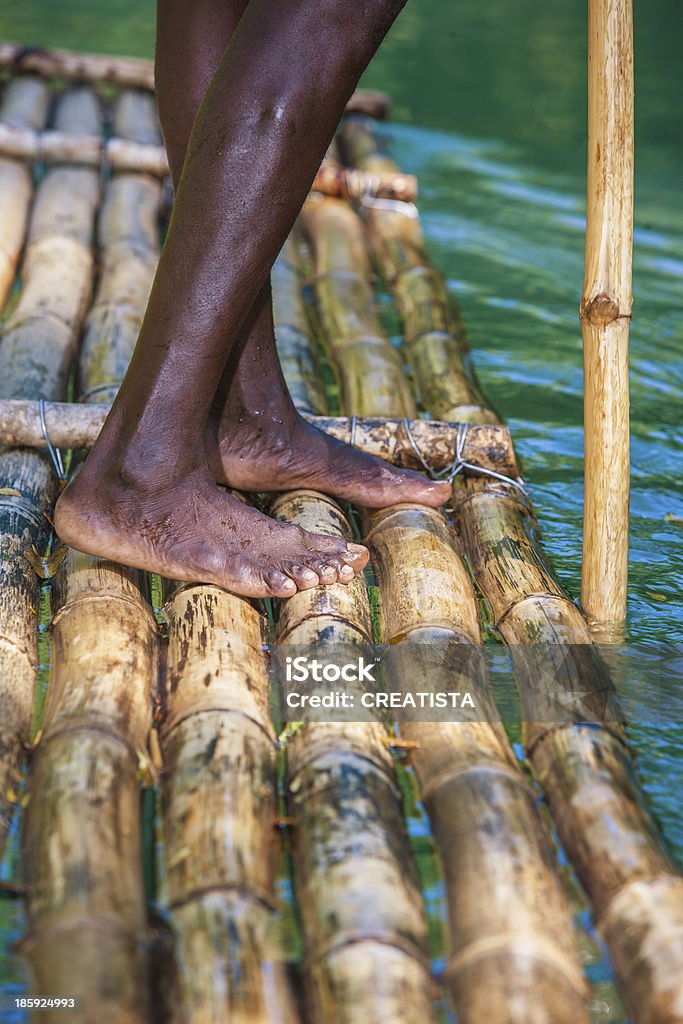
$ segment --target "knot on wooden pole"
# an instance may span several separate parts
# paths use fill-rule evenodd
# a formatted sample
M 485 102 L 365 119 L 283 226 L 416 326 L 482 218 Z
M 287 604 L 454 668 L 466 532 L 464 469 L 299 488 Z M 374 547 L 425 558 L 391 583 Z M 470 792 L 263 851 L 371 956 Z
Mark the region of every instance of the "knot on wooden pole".
M 629 313 L 621 313 L 616 299 L 607 293 L 603 292 L 590 299 L 582 300 L 580 311 L 580 318 L 589 322 L 592 326 L 603 327 L 621 317 L 630 317 Z

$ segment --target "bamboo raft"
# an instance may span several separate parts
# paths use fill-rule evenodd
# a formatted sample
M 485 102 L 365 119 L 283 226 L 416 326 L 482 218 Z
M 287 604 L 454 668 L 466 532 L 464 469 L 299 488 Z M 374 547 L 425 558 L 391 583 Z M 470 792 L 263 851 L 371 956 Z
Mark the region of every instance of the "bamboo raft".
M 382 151 L 376 123 L 388 106 L 381 95 L 356 93 L 272 277 L 276 331 L 283 368 L 297 407 L 323 430 L 401 465 L 445 471 L 461 463 L 448 512 L 403 505 L 359 515 L 377 578 L 303 592 L 273 608 L 271 626 L 262 606 L 203 583 L 172 583 L 55 546 L 48 515 L 59 488 L 44 439 L 78 457 L 97 435 L 132 353 L 157 261 L 165 211 L 161 183 L 166 172 L 148 62 L 22 49 L 0 44 L 0 66 L 6 74 L 0 109 L 0 538 L 3 556 L 0 601 L 0 858 L 14 817 L 20 814 L 26 930 L 17 950 L 26 963 L 30 993 L 81 996 L 73 1022 L 225 1024 L 363 1024 L 436 1020 L 447 995 L 460 1024 L 570 1024 L 592 1019 L 573 911 L 539 792 L 609 951 L 621 993 L 635 1024 L 683 1024 L 683 884 L 647 807 L 587 620 L 558 583 L 542 547 L 510 438 L 474 376 L 461 313 L 427 251 L 415 205 L 416 183 Z M 278 736 L 271 714 L 266 643 L 350 646 L 360 651 L 379 641 L 410 652 L 413 644 L 449 644 L 453 687 L 477 694 L 478 717 L 454 722 L 307 722 Z M 408 762 L 428 815 L 444 884 L 446 971 L 434 976 L 424 899 L 403 810 L 404 773 L 391 749 Z M 510 648 L 523 707 L 525 763 L 514 754 L 480 663 L 465 672 L 457 650 L 482 644 L 481 596 L 492 627 Z M 324 494 L 302 491 L 272 497 L 271 514 L 319 532 L 352 537 L 350 513 Z M 596 722 L 551 720 L 535 681 L 549 649 L 562 659 L 562 684 L 595 710 Z M 30 723 L 39 700 L 37 648 L 39 593 L 50 577 L 52 659 L 45 706 L 34 738 Z M 402 321 L 402 351 L 391 344 L 375 308 L 375 273 L 392 296 Z M 146 877 L 143 849 L 156 835 L 140 813 L 141 791 L 158 794 L 158 857 L 153 878 Z M 283 938 L 282 882 L 291 883 L 299 928 L 296 956 Z M 321 366 L 336 379 L 339 402 L 334 409 Z M 63 1012 L 46 1011 L 36 1020 L 63 1022 Z

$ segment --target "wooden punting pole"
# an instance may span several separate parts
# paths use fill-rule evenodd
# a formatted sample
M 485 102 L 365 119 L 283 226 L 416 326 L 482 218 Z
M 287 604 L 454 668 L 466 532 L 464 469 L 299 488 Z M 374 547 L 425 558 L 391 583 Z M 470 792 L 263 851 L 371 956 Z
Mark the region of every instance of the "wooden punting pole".
M 529 759 L 542 788 L 562 842 L 588 896 L 597 925 L 607 943 L 622 991 L 637 1024 L 682 1024 L 683 1013 L 683 881 L 650 814 L 624 736 L 612 716 L 608 691 L 592 647 L 592 636 L 585 618 L 559 585 L 543 551 L 530 504 L 510 485 L 471 478 L 460 481 L 455 493 L 456 524 L 476 582 L 489 604 L 492 622 L 514 652 L 528 655 L 515 659 L 527 724 L 525 740 Z M 547 671 L 552 657 L 557 659 L 556 681 L 565 679 L 569 692 L 582 693 L 588 706 L 602 711 L 602 717 L 587 729 L 573 724 L 564 713 L 560 722 L 539 719 L 539 664 Z M 403 245 L 411 246 L 412 226 L 405 242 L 400 220 L 380 218 L 378 210 L 377 231 L 387 232 L 383 250 L 401 266 Z M 427 411 L 443 416 L 443 407 L 437 402 Z M 533 653 L 535 643 L 542 648 L 538 660 Z
M 632 265 L 634 132 L 633 103 L 633 33 L 632 0 L 589 0 L 588 41 L 588 161 L 585 275 L 580 314 L 584 349 L 584 423 L 585 445 L 583 554 L 581 601 L 589 620 L 598 628 L 624 622 L 627 600 L 630 462 L 629 429 L 628 342 L 632 302 L 631 287 Z
M 142 869 L 139 773 L 149 761 L 148 742 L 152 717 L 150 687 L 156 683 L 157 633 L 143 573 L 68 550 L 54 583 L 53 658 L 41 739 L 33 754 L 23 838 L 23 863 L 27 892 L 26 906 L 28 930 L 19 947 L 29 962 L 32 994 L 71 992 L 81 997 L 82 1007 L 71 1016 L 83 1024 L 138 1024 L 149 1016 L 147 911 Z M 138 196 L 132 192 L 132 205 L 119 204 L 121 183 L 112 181 L 105 196 L 99 227 L 102 246 L 102 273 L 86 336 L 97 322 L 103 335 L 83 350 L 80 363 L 81 379 L 91 391 L 90 399 L 110 398 L 117 387 L 115 358 L 99 358 L 101 350 L 117 349 L 120 338 L 118 318 L 98 319 L 104 303 L 117 301 L 115 250 L 125 260 L 126 247 L 116 250 L 121 238 L 141 245 Z M 78 224 L 83 197 L 98 194 L 99 176 L 93 169 L 57 168 L 48 175 L 65 175 L 60 193 L 54 196 L 59 223 Z M 67 130 L 99 131 L 99 105 L 91 88 L 79 87 L 60 98 L 56 123 Z M 60 255 L 55 271 L 60 277 L 56 314 L 68 293 L 64 286 L 80 269 L 84 301 L 90 298 L 93 262 L 90 250 L 93 205 L 88 223 L 81 225 L 84 251 L 76 260 L 70 251 Z M 45 1020 L 57 1022 L 63 1010 L 45 1013 Z M 61 346 L 64 363 L 74 350 Z M 121 213 L 126 217 L 112 218 L 112 205 Z M 47 349 L 48 336 L 37 334 Z
M 0 335 L 0 396 L 34 399 L 65 399 L 68 368 L 73 356 L 91 288 L 94 269 L 90 243 L 99 190 L 97 174 L 77 168 L 54 167 L 42 179 L 30 219 L 18 302 Z M 1 558 L 0 645 L 4 666 L 0 679 L 0 851 L 9 825 L 22 757 L 22 739 L 28 740 L 37 671 L 38 599 L 40 556 L 46 551 L 50 529 L 46 516 L 55 493 L 55 478 L 48 458 L 37 452 L 4 449 L 0 454 L 0 532 Z M 32 79 L 17 89 L 8 87 L 2 112 L 27 121 L 42 121 L 47 108 L 47 90 Z M 78 92 L 65 96 L 57 110 L 57 121 L 66 130 L 92 124 L 92 106 Z
M 293 820 L 291 844 L 295 892 L 304 935 L 307 1003 L 311 1021 L 329 1024 L 370 1024 L 428 1022 L 433 1020 L 426 923 L 419 885 L 402 815 L 400 788 L 386 744 L 387 732 L 379 723 L 318 723 L 300 726 L 286 742 L 287 812 Z M 276 637 L 280 644 L 320 645 L 321 655 L 329 644 L 367 645 L 373 640 L 370 607 L 365 579 L 359 575 L 348 587 L 338 584 L 299 593 L 279 606 Z M 302 364 L 304 338 L 312 349 L 308 323 L 293 267 L 281 258 L 273 276 L 276 329 L 285 369 Z M 279 496 L 272 511 L 280 518 L 316 532 L 351 537 L 349 524 L 338 505 L 329 498 L 306 490 Z M 311 391 L 306 404 L 315 406 L 321 395 Z M 290 341 L 296 341 L 293 358 L 288 353 Z
M 463 688 L 476 690 L 481 721 L 465 724 L 416 722 L 400 726 L 402 734 L 418 746 L 411 756 L 431 820 L 444 866 L 452 948 L 445 978 L 459 1019 L 465 1024 L 478 1024 L 482 1021 L 525 1022 L 540 1012 L 555 1023 L 587 1020 L 583 979 L 567 901 L 553 867 L 549 844 L 537 811 L 533 789 L 528 785 L 491 707 L 482 678 L 463 681 Z M 376 557 L 382 596 L 383 639 L 392 644 L 406 640 L 434 644 L 481 643 L 477 604 L 467 571 L 456 551 L 452 532 L 440 511 L 402 505 L 373 514 L 368 538 Z M 321 323 L 338 326 L 324 311 L 325 303 L 340 301 L 334 290 L 339 283 L 345 299 L 344 310 L 350 322 L 364 313 L 348 295 L 364 296 L 359 284 L 352 292 L 351 276 L 368 269 L 367 260 L 359 264 L 358 251 L 363 244 L 363 225 L 348 207 L 342 219 L 333 199 L 304 209 L 301 222 L 313 252 L 315 280 L 325 279 L 326 291 L 318 296 Z M 353 370 L 358 374 L 355 412 L 365 415 L 374 411 L 375 394 L 360 387 L 364 371 L 361 348 Z M 336 351 L 333 338 L 327 337 L 332 352 Z

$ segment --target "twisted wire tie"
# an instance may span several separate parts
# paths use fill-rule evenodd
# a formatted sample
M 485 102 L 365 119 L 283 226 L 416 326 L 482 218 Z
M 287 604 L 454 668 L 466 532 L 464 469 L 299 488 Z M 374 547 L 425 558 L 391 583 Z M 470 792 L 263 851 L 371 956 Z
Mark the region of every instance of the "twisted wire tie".
M 53 446 L 50 440 L 47 428 L 45 414 L 45 400 L 41 397 L 39 401 L 39 411 L 42 431 L 55 472 L 60 481 L 66 482 L 66 475 L 60 449 Z
M 436 471 L 429 464 L 423 455 L 412 433 L 408 418 L 404 416 L 403 423 L 404 429 L 413 450 L 425 470 L 432 479 L 443 479 L 452 484 L 455 477 L 465 469 L 470 469 L 473 473 L 491 477 L 514 487 L 526 495 L 527 491 L 522 478 L 513 478 L 489 468 L 465 460 L 463 454 L 469 427 L 469 423 L 461 423 L 457 424 L 454 459 L 450 466 L 444 470 Z
M 381 181 L 378 175 L 366 174 L 359 181 L 359 186 L 356 191 L 357 199 L 361 206 L 370 209 L 376 209 L 399 213 L 414 220 L 418 216 L 418 207 L 413 203 L 395 199 L 381 198 L 376 195 Z

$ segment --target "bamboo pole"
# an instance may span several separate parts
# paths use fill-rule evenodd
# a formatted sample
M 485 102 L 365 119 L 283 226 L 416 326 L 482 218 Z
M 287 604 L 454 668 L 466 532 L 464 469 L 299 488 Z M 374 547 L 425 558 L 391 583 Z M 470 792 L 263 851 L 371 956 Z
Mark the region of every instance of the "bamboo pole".
M 266 637 L 262 617 L 252 603 L 214 587 L 196 585 L 173 588 L 165 606 L 169 638 L 166 675 L 165 710 L 161 739 L 165 767 L 162 789 L 162 807 L 166 884 L 180 970 L 180 1017 L 200 1024 L 230 1020 L 236 1024 L 294 1024 L 298 1019 L 277 932 L 275 882 L 281 850 L 275 827 L 278 809 L 276 744 L 268 714 L 269 681 L 263 644 Z
M 683 1020 L 683 883 L 650 814 L 612 704 L 612 695 L 583 616 L 563 592 L 546 565 L 529 513 L 508 487 L 467 481 L 457 515 L 473 574 L 490 604 L 494 625 L 511 645 L 526 718 L 526 747 L 562 842 L 591 903 L 594 919 L 607 943 L 619 983 L 634 1018 L 640 1024 L 670 1024 Z M 552 702 L 562 690 L 573 703 L 559 718 Z M 546 695 L 539 682 L 549 676 L 553 689 Z M 573 725 L 573 717 L 591 722 L 591 729 Z
M 0 394 L 4 397 L 64 399 L 68 364 L 73 353 L 92 283 L 93 263 L 89 245 L 98 193 L 97 175 L 79 168 L 55 168 L 47 173 L 39 186 L 31 217 L 22 269 L 22 288 L 16 308 L 0 338 Z M 49 461 L 37 452 L 3 450 L 0 454 L 0 544 L 2 551 L 0 617 L 0 644 L 3 656 L 3 671 L 0 680 L 0 849 L 4 846 L 17 787 L 22 756 L 22 739 L 28 739 L 37 670 L 37 618 L 39 579 L 37 568 L 44 575 L 41 558 L 47 547 L 49 525 L 46 516 L 56 489 Z M 65 94 L 57 107 L 57 119 L 67 127 L 93 127 L 96 108 L 79 92 Z M 43 116 L 44 94 L 33 82 L 28 110 L 34 109 L 36 120 Z M 26 96 L 14 92 L 15 117 Z
M 107 410 L 125 373 L 137 339 L 159 256 L 159 216 L 161 201 L 161 184 L 152 175 L 137 173 L 115 173 L 108 184 L 98 222 L 100 253 L 100 279 L 96 296 L 88 317 L 82 347 L 80 385 L 84 402 L 96 399 L 97 407 L 90 409 L 85 405 L 79 413 L 103 422 Z M 160 135 L 153 96 L 128 89 L 119 95 L 114 109 L 113 128 L 125 140 L 159 141 Z
M 27 892 L 27 933 L 19 945 L 30 966 L 32 992 L 80 996 L 83 1009 L 69 1016 L 73 1021 L 137 1024 L 147 1019 L 146 906 L 142 879 L 138 779 L 138 765 L 146 759 L 151 713 L 148 690 L 156 671 L 156 627 L 137 572 L 69 550 L 55 581 L 55 616 L 53 622 L 53 660 L 42 737 L 32 759 L 28 808 L 25 813 L 22 860 Z M 64 1011 L 48 1011 L 42 1015 L 48 1024 L 64 1018 Z
M 20 254 L 25 238 L 30 206 L 33 194 L 31 169 L 21 162 L 1 157 L 0 162 L 0 312 L 4 306 L 13 283 Z M 0 106 L 0 130 L 7 125 L 24 129 L 43 129 L 47 117 L 49 101 L 49 91 L 44 82 L 32 76 L 13 79 L 7 84 Z
M 302 725 L 286 742 L 287 811 L 295 823 L 290 837 L 296 897 L 305 941 L 307 1001 L 310 1019 L 331 1024 L 430 1021 L 432 1017 L 429 967 L 426 955 L 426 925 L 420 892 L 401 813 L 400 792 L 385 741 L 385 730 L 376 723 L 316 723 Z M 280 604 L 275 638 L 282 644 L 320 645 L 323 652 L 331 644 L 368 645 L 373 631 L 365 578 L 358 575 L 349 586 L 336 585 L 303 592 Z M 350 537 L 349 525 L 335 501 L 314 492 L 301 491 L 279 497 L 273 508 L 274 515 L 313 531 Z M 293 336 L 298 359 L 305 346 L 313 348 L 307 316 L 290 262 L 288 275 L 274 275 L 274 305 L 278 342 L 286 369 L 288 342 Z M 312 390 L 303 401 L 321 412 L 320 394 Z
M 433 267 L 425 247 L 419 218 L 415 206 L 398 203 L 388 204 L 365 199 L 362 209 L 374 262 L 393 293 L 402 318 L 404 335 L 403 349 L 410 365 L 420 401 L 424 408 L 439 408 L 443 419 L 493 424 L 498 419 L 487 407 L 476 380 L 469 356 L 465 331 L 460 310 L 437 270 Z M 352 116 L 344 119 L 340 135 L 343 154 L 351 164 L 370 175 L 400 173 L 396 164 L 379 149 L 374 123 L 363 116 Z
M 301 725 L 286 743 L 288 816 L 294 821 L 291 844 L 295 889 L 306 949 L 307 1002 L 311 1019 L 332 1024 L 432 1021 L 426 925 L 418 881 L 401 812 L 400 791 L 386 743 L 386 731 L 377 723 L 315 723 Z M 370 608 L 364 579 L 359 576 L 347 587 L 337 585 L 300 593 L 281 605 L 275 636 L 280 644 L 306 645 L 306 650 L 329 650 L 329 644 L 362 650 L 371 640 Z M 350 537 L 349 526 L 336 503 L 318 494 L 299 491 L 279 497 L 272 508 L 275 516 L 310 530 Z
M 395 654 L 400 643 L 404 653 L 398 664 L 402 677 L 392 680 L 397 688 L 421 678 L 420 688 L 427 689 L 425 643 L 438 653 L 439 673 L 448 672 L 449 690 L 471 692 L 477 705 L 471 719 L 454 722 L 403 722 L 400 735 L 415 746 L 410 755 L 444 866 L 451 943 L 446 978 L 458 1019 L 462 1024 L 546 1021 L 557 1024 L 589 1020 L 585 1000 L 587 988 L 581 971 L 569 904 L 556 873 L 554 859 L 537 806 L 536 794 L 515 757 L 487 691 L 485 669 L 470 646 L 481 642 L 477 604 L 469 575 L 455 547 L 453 534 L 440 512 L 401 506 L 371 516 L 367 538 L 373 550 L 381 597 L 383 639 Z
M 401 467 L 423 469 L 423 464 L 415 449 L 433 470 L 445 470 L 454 464 L 459 424 L 435 421 L 361 417 L 337 417 L 317 416 L 306 413 L 306 418 L 316 426 L 338 439 Z M 97 407 L 67 403 L 45 403 L 43 409 L 48 436 L 54 446 L 77 449 L 89 447 L 94 443 L 109 409 L 108 404 Z M 519 472 L 508 428 L 502 425 L 471 425 L 467 431 L 461 455 L 471 466 L 464 471 L 476 473 L 476 468 L 490 469 L 515 478 Z M 45 447 L 45 438 L 41 422 L 39 402 L 0 399 L 0 444 Z M 303 361 L 306 350 L 300 347 L 303 338 L 290 323 L 278 323 L 278 333 L 286 337 L 291 356 L 283 348 L 283 361 L 290 389 L 297 401 L 310 385 L 319 387 L 319 379 L 313 378 L 314 368 L 308 361 Z M 97 311 L 102 320 L 115 314 L 118 307 L 110 309 L 108 303 L 100 315 L 97 305 L 90 315 L 87 337 L 91 333 L 98 339 L 100 330 L 91 328 Z M 275 267 L 274 274 L 283 274 L 282 269 Z M 131 323 L 131 333 L 137 326 Z
M 115 135 L 106 139 L 99 136 L 80 134 L 68 134 L 57 131 L 36 131 L 30 128 L 0 124 L 0 155 L 15 160 L 34 160 L 47 163 L 73 163 L 96 167 L 105 166 L 114 171 L 130 171 L 164 177 L 169 173 L 168 161 L 164 147 L 157 143 L 127 139 Z M 330 166 L 325 166 L 316 173 L 312 188 L 316 191 L 329 196 L 357 199 L 371 195 L 383 199 L 412 202 L 417 196 L 417 183 L 414 176 L 398 174 L 368 175 L 362 171 Z
M 1 397 L 56 397 L 65 391 L 68 372 L 76 347 L 78 326 L 86 310 L 92 285 L 92 255 L 90 247 L 93 216 L 99 197 L 99 177 L 93 170 L 76 166 L 56 166 L 45 175 L 36 198 L 22 269 L 22 290 L 16 307 L 5 324 L 0 344 L 6 369 L 0 388 Z M 82 126 L 93 128 L 99 116 L 95 97 L 86 88 L 74 88 L 62 96 L 56 111 L 56 125 L 61 130 L 77 130 Z M 20 382 L 18 391 L 11 386 L 14 381 Z M 68 197 L 68 212 L 65 212 L 65 197 Z
M 0 43 L 0 67 L 15 72 L 34 72 L 45 77 L 93 83 L 107 83 L 122 88 L 154 91 L 154 63 L 150 60 L 101 54 L 88 54 L 67 50 L 30 47 L 9 42 Z M 386 116 L 389 105 L 387 93 L 371 90 L 357 90 L 349 101 L 346 109 L 370 113 L 379 118 Z
M 636 1021 L 659 1024 L 681 1021 L 683 883 L 673 870 L 669 856 L 648 811 L 629 752 L 615 723 L 610 691 L 591 644 L 592 638 L 587 622 L 557 582 L 541 546 L 531 508 L 513 488 L 502 483 L 469 478 L 457 484 L 455 498 L 456 525 L 477 585 L 490 606 L 493 623 L 516 655 L 516 666 L 527 722 L 526 745 L 531 764 L 542 787 L 563 844 L 587 892 L 598 928 L 606 938 L 619 983 Z M 578 717 L 590 717 L 590 730 L 574 726 L 564 713 L 559 723 L 550 721 L 545 693 L 538 694 L 540 668 L 564 685 Z M 384 251 L 399 267 L 404 256 L 391 233 L 392 246 Z M 444 406 L 437 400 L 427 410 L 434 415 L 444 415 Z M 642 894 L 652 892 L 650 902 Z
M 590 0 L 588 31 L 588 158 L 585 274 L 580 313 L 584 348 L 584 416 L 585 456 L 583 553 L 581 601 L 588 618 L 598 624 L 620 624 L 625 619 L 627 602 L 630 456 L 629 452 L 628 340 L 632 306 L 631 279 L 632 264 L 634 127 L 633 110 L 633 20 L 631 0 Z
M 156 680 L 156 630 L 142 573 L 67 549 L 54 584 L 53 660 L 41 738 L 32 758 L 28 807 L 23 830 L 23 863 L 27 886 L 27 930 L 20 947 L 30 966 L 31 991 L 79 995 L 82 1009 L 73 1013 L 73 1020 L 138 1024 L 148 1016 L 147 914 L 142 872 L 138 772 L 147 761 L 151 713 L 149 688 Z M 79 114 L 91 132 L 98 129 L 98 108 L 91 90 L 80 88 L 69 93 L 60 101 L 71 115 Z M 70 225 L 79 209 L 80 196 L 62 192 L 58 217 Z M 97 172 L 80 169 L 76 186 L 98 188 Z M 89 353 L 82 353 L 82 377 L 96 380 L 98 371 L 89 365 Z M 77 304 L 60 293 L 60 302 L 67 310 Z M 47 1021 L 63 1016 L 63 1010 L 46 1013 Z M 84 242 L 90 243 L 93 209 Z M 62 360 L 73 351 L 64 346 Z M 109 284 L 103 277 L 100 290 Z
M 361 415 L 363 390 L 367 390 L 375 395 L 375 415 L 415 418 L 416 410 L 398 353 L 387 340 L 374 307 L 374 296 L 368 282 L 369 268 L 360 220 L 346 202 L 337 199 L 311 198 L 305 204 L 299 219 L 299 225 L 311 249 L 314 270 L 313 287 L 325 337 L 341 380 L 343 406 L 349 415 Z
M 468 679 L 465 689 L 476 689 L 483 721 L 457 724 L 416 722 L 401 726 L 402 735 L 419 745 L 411 755 L 444 864 L 451 935 L 451 955 L 446 977 L 458 1018 L 464 1022 L 546 1020 L 556 1023 L 587 1019 L 584 1001 L 585 991 L 567 902 L 554 872 L 548 843 L 535 804 L 535 795 L 519 769 L 501 726 L 486 721 L 495 717 L 482 681 Z M 368 538 L 375 556 L 382 592 L 383 640 L 392 645 L 407 638 L 440 644 L 481 642 L 477 605 L 467 571 L 455 550 L 451 533 L 442 513 L 418 507 L 399 506 L 375 513 Z M 362 367 L 358 368 L 358 413 L 376 413 L 374 390 L 362 389 Z M 319 295 L 321 323 L 330 323 L 323 306 L 330 294 Z M 356 307 L 347 305 L 347 316 L 353 317 Z

